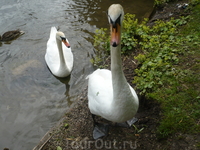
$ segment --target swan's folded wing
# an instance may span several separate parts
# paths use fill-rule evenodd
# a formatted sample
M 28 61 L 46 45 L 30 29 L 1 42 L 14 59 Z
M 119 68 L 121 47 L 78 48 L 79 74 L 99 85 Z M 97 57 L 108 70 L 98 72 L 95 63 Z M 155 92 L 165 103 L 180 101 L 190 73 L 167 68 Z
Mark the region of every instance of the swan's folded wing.
M 111 103 L 113 99 L 113 93 L 112 82 L 111 73 L 109 70 L 103 69 L 98 69 L 90 75 L 87 77 L 89 78 L 88 85 L 88 92 L 89 108 L 92 114 L 103 116 L 104 113 L 109 114 L 109 112 L 104 112 L 106 111 L 110 111 L 110 109 Z
M 59 55 L 57 46 L 56 42 L 55 37 L 53 38 L 50 34 L 50 37 L 47 43 L 47 47 L 45 57 L 46 62 L 48 66 L 52 72 L 56 71 L 55 68 L 58 68 L 59 64 L 58 63 L 60 62 L 56 60 L 59 60 Z

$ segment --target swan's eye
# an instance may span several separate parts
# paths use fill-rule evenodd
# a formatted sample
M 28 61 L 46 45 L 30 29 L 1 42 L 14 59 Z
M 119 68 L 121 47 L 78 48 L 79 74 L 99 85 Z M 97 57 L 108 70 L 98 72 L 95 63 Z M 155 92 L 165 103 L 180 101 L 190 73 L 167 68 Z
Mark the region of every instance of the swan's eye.
M 114 22 L 108 14 L 110 25 L 111 23 L 114 29 L 116 26 L 116 24 L 122 25 L 121 24 L 121 13 L 118 18 L 117 18 Z
M 115 23 L 119 23 L 117 24 L 121 25 L 121 13 L 115 22 Z
M 66 40 L 66 38 L 61 36 L 60 35 L 61 40 Z

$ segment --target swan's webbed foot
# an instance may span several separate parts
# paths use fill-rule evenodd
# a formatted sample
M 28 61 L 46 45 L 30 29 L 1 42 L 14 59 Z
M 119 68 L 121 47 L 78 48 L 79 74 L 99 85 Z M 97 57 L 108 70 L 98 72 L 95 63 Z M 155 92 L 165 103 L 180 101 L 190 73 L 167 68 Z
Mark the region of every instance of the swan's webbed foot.
M 135 122 L 137 122 L 138 119 L 134 117 L 133 118 L 125 122 L 121 123 L 116 123 L 116 126 L 125 127 L 123 128 L 128 128 L 132 126 Z
M 115 126 L 118 127 L 129 128 L 129 126 L 127 122 L 122 122 L 124 123 L 115 123 L 114 127 Z
M 109 126 L 110 125 L 106 124 L 95 123 L 95 124 L 93 132 L 93 138 L 96 140 L 97 139 L 108 135 L 109 127 Z
M 127 123 L 129 126 L 130 128 L 136 121 L 137 123 L 138 119 L 134 117 L 133 118 L 127 121 Z
M 97 139 L 108 135 L 109 127 L 109 125 L 107 124 L 101 124 L 95 121 L 95 115 L 92 114 L 93 122 L 94 122 L 93 137 L 95 140 Z

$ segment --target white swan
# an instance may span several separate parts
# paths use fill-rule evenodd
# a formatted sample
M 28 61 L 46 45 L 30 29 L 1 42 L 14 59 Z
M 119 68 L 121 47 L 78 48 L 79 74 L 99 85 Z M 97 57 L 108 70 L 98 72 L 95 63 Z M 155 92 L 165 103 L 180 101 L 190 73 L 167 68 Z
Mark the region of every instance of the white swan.
M 119 4 L 114 4 L 109 7 L 108 12 L 108 18 L 110 26 L 111 34 L 111 40 L 110 44 L 111 54 L 111 71 L 104 69 L 98 69 L 88 76 L 88 106 L 92 114 L 100 116 L 112 122 L 121 123 L 131 119 L 134 117 L 138 109 L 139 103 L 138 97 L 134 89 L 128 84 L 123 72 L 122 68 L 121 53 L 121 32 L 122 24 L 124 13 L 122 6 Z M 94 136 L 94 130 L 93 132 L 93 138 Z
M 46 63 L 53 75 L 57 76 L 58 77 L 67 77 L 71 73 L 73 66 L 73 55 L 68 41 L 65 36 L 63 32 L 59 32 L 55 27 L 52 27 L 50 33 L 50 37 L 47 43 L 47 47 L 46 51 L 45 58 Z

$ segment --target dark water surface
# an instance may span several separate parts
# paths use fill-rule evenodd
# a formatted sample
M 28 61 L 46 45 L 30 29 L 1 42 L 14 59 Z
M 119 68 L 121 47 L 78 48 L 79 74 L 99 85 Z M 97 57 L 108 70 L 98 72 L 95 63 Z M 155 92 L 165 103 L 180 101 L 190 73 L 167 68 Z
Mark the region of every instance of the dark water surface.
M 94 70 L 90 61 L 90 57 L 93 53 L 93 36 L 96 28 L 108 27 L 108 22 L 105 12 L 112 3 L 120 3 L 124 7 L 125 13 L 135 13 L 137 18 L 141 19 L 148 16 L 152 10 L 153 0 L 111 0 L 109 1 L 97 0 L 13 0 L 0 0 L 0 34 L 10 30 L 19 29 L 25 31 L 25 34 L 10 43 L 0 43 L 0 150 L 7 147 L 11 150 L 25 150 L 32 149 L 38 143 L 40 139 L 62 116 L 65 111 L 69 108 L 71 104 L 77 100 L 80 93 L 87 85 L 85 77 Z M 44 56 L 46 49 L 46 43 L 49 37 L 51 25 L 61 28 L 59 29 L 64 32 L 70 43 L 74 54 L 74 68 L 70 77 L 62 80 L 55 78 L 49 71 L 44 60 Z

